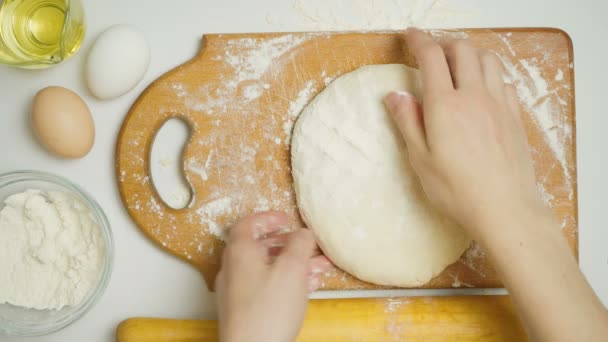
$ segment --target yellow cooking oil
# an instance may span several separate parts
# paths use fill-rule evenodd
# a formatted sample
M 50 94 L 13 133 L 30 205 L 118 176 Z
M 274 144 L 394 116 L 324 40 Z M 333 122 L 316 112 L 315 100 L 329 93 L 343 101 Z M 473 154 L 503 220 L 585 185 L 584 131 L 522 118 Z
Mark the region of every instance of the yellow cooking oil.
M 80 0 L 0 0 L 0 64 L 29 68 L 44 68 L 58 63 L 74 55 L 79 49 L 82 43 L 86 29 L 84 18 L 84 12 Z

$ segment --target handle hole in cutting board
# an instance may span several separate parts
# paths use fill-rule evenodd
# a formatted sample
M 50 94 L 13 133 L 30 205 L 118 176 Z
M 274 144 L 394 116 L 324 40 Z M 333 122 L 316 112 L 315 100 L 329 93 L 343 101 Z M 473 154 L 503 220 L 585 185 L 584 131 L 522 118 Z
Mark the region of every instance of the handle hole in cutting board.
M 178 118 L 173 118 L 164 123 L 157 133 L 151 148 L 150 165 L 151 176 L 155 187 L 162 200 L 170 207 L 174 209 L 184 209 L 192 202 L 193 194 L 192 188 L 185 177 L 182 160 L 182 153 L 190 134 L 190 128 L 186 122 Z

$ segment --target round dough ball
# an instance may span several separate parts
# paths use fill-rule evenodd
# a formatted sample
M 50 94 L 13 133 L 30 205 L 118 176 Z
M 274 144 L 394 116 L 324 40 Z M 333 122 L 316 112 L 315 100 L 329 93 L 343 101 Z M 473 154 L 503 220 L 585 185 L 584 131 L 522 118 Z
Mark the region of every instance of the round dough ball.
M 47 150 L 59 156 L 67 158 L 81 158 L 88 154 L 94 144 L 95 134 L 94 122 L 88 107 L 84 101 L 73 91 L 59 86 L 51 86 L 40 90 L 36 95 L 33 101 L 31 120 L 33 130 L 38 139 Z
M 323 251 L 339 267 L 362 280 L 380 285 L 415 287 L 426 283 L 458 259 L 472 242 L 461 228 L 436 212 L 430 205 L 415 173 L 409 163 L 405 143 L 383 103 L 383 97 L 391 91 L 400 90 L 416 94 L 418 90 L 418 70 L 395 64 L 366 66 L 338 78 L 323 91 L 304 109 L 295 125 L 291 146 L 292 170 L 300 213 L 307 224 L 314 232 Z

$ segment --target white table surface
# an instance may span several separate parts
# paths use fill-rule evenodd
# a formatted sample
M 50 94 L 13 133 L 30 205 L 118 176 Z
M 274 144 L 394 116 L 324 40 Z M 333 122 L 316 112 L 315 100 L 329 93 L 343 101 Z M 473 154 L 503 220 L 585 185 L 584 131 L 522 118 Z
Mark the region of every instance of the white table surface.
M 207 292 L 201 275 L 191 267 L 158 249 L 139 232 L 123 208 L 119 198 L 114 172 L 114 146 L 119 127 L 130 106 L 145 87 L 164 72 L 193 56 L 199 47 L 199 38 L 202 33 L 281 31 L 302 30 L 302 25 L 298 24 L 291 0 L 154 1 L 146 0 L 84 0 L 88 23 L 88 32 L 81 50 L 75 57 L 51 69 L 39 71 L 20 70 L 0 66 L 0 173 L 21 169 L 43 170 L 66 176 L 92 193 L 104 209 L 112 225 L 115 243 L 115 260 L 111 281 L 103 297 L 85 317 L 60 332 L 34 339 L 41 341 L 113 341 L 116 326 L 121 320 L 135 316 L 149 316 L 179 318 L 215 318 L 215 298 Z M 605 16 L 608 11 L 608 2 L 596 0 L 508 0 L 446 0 L 450 7 L 467 9 L 472 15 L 449 18 L 444 27 L 546 26 L 563 28 L 574 40 L 575 54 L 580 232 L 580 266 L 604 303 L 608 303 L 608 226 L 606 212 L 608 205 L 605 197 L 608 192 L 608 132 L 608 115 L 606 107 L 606 81 L 608 74 L 606 66 L 608 26 Z M 85 57 L 94 39 L 104 28 L 116 23 L 128 23 L 142 30 L 149 40 L 152 56 L 150 67 L 144 79 L 133 91 L 116 100 L 99 101 L 89 94 L 83 81 L 82 73 Z M 76 161 L 59 160 L 45 152 L 33 137 L 28 122 L 28 115 L 32 97 L 39 89 L 51 85 L 62 85 L 82 95 L 93 113 L 97 135 L 93 150 L 86 158 Z M 1 341 L 19 341 L 23 339 L 0 336 Z

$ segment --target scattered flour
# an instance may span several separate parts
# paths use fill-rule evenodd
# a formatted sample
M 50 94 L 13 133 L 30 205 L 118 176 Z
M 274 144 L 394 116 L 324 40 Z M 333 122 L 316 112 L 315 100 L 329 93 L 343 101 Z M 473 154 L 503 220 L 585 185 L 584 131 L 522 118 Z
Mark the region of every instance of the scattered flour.
M 393 314 L 394 313 L 399 312 L 397 311 L 409 302 L 408 298 L 403 297 L 405 298 L 389 298 L 385 299 L 385 313 Z
M 464 287 L 473 288 L 474 286 L 470 284 L 463 282 L 461 282 L 459 278 L 455 276 L 452 275 L 452 276 L 454 280 L 452 284 L 451 285 L 452 288 L 459 288 Z
M 283 124 L 283 129 L 286 137 L 285 140 L 285 144 L 288 145 L 291 143 L 291 135 L 295 121 L 304 108 L 312 98 L 315 88 L 314 89 L 315 84 L 313 81 L 309 81 L 303 89 L 299 93 L 296 99 L 289 104 L 289 109 L 287 115 L 285 115 L 285 120 Z
M 384 312 L 386 316 L 386 322 L 384 328 L 390 335 L 393 341 L 401 341 L 403 338 L 403 334 L 408 327 L 409 322 L 404 318 L 400 320 L 399 311 L 410 303 L 410 300 L 406 297 L 401 298 L 395 298 L 377 299 L 385 302 L 385 308 Z
M 537 101 L 549 95 L 548 87 L 548 83 L 542 76 L 540 70 L 537 65 L 539 61 L 534 58 L 530 60 L 522 59 L 519 62 L 526 72 L 528 77 L 532 84 L 525 88 L 526 92 L 523 94 L 522 100 L 524 100 L 528 106 L 534 105 Z
M 268 198 L 260 197 L 257 202 L 257 204 L 255 210 L 256 212 L 260 212 L 267 211 L 271 209 L 271 202 L 267 199 Z
M 499 39 L 502 41 L 507 48 L 512 57 L 517 55 L 509 39 L 510 35 L 511 36 L 513 35 L 510 33 L 508 33 L 505 35 L 498 34 Z
M 469 249 L 464 253 L 464 257 L 458 261 L 461 262 L 470 269 L 475 272 L 482 277 L 486 277 L 485 273 L 480 267 L 480 263 L 486 258 L 486 254 L 478 243 L 474 241 Z
M 544 62 L 535 58 L 529 59 L 518 59 L 514 64 L 510 59 L 502 58 L 507 71 L 505 81 L 512 84 L 516 87 L 518 95 L 526 111 L 532 114 L 532 118 L 544 135 L 546 143 L 554 154 L 562 169 L 566 180 L 567 185 L 571 185 L 571 176 L 572 170 L 567 161 L 565 148 L 571 141 L 572 137 L 572 133 L 570 124 L 564 121 L 565 117 L 562 112 L 562 108 L 566 103 L 560 100 L 557 96 L 553 96 L 556 90 L 550 89 L 547 80 L 542 76 L 539 64 Z
M 224 233 L 224 229 L 218 225 L 215 221 L 217 216 L 230 214 L 232 211 L 232 206 L 231 208 L 232 201 L 230 197 L 223 197 L 206 203 L 196 210 L 196 212 L 200 217 L 200 222 L 203 226 L 207 226 L 210 233 L 214 235 L 222 240 L 225 238 Z
M 543 183 L 542 181 L 537 183 L 537 188 L 545 205 L 550 206 L 551 206 L 553 201 L 555 198 L 555 196 L 546 190 L 544 182 Z
M 227 82 L 235 87 L 241 82 L 249 80 L 259 80 L 275 60 L 299 44 L 307 39 L 298 36 L 290 35 L 284 35 L 273 39 L 261 41 L 251 38 L 236 39 L 229 42 L 225 54 L 221 58 L 231 65 L 236 72 L 237 78 Z M 236 52 L 242 49 L 246 49 L 244 54 Z
M 207 169 L 204 165 L 199 164 L 197 160 L 195 158 L 191 158 L 188 162 L 187 166 L 189 170 L 193 172 L 199 176 L 203 181 L 207 181 L 208 180 Z
M 4 206 L 0 212 L 0 305 L 5 303 L 28 308 L 58 310 L 66 306 L 75 306 L 82 302 L 96 284 L 103 268 L 105 249 L 99 226 L 94 220 L 91 211 L 76 196 L 60 191 L 27 190 L 10 196 L 4 202 Z
M 263 95 L 264 91 L 270 89 L 270 84 L 260 82 L 262 77 L 277 59 L 308 39 L 304 36 L 287 34 L 271 39 L 260 39 L 246 38 L 230 40 L 226 45 L 224 53 L 214 57 L 215 60 L 227 63 L 233 70 L 230 76 L 224 76 L 224 81 L 221 87 L 211 89 L 207 86 L 202 85 L 195 89 L 188 89 L 187 85 L 176 83 L 171 85 L 173 91 L 178 98 L 183 98 L 187 108 L 195 112 L 203 112 L 209 115 L 220 115 L 231 111 L 238 110 L 247 111 L 247 104 Z
M 208 155 L 206 160 L 204 164 L 199 164 L 199 163 L 196 158 L 190 158 L 187 164 L 187 168 L 191 171 L 198 175 L 203 181 L 207 181 L 208 179 L 208 173 L 207 173 L 210 166 L 212 155 L 213 157 L 213 151 L 211 151 Z
M 291 29 L 295 26 L 297 30 L 316 31 L 348 31 L 371 30 L 396 30 L 406 28 L 410 26 L 423 27 L 445 27 L 447 22 L 457 16 L 466 16 L 470 11 L 456 10 L 447 6 L 444 1 L 438 0 L 295 0 L 293 6 L 296 13 L 295 23 L 292 18 L 280 18 L 269 13 L 266 22 L 280 29 L 286 28 Z
M 254 100 L 258 98 L 262 95 L 263 91 L 263 88 L 256 84 L 255 85 L 251 85 L 244 88 L 243 94 L 246 100 L 250 101 Z

